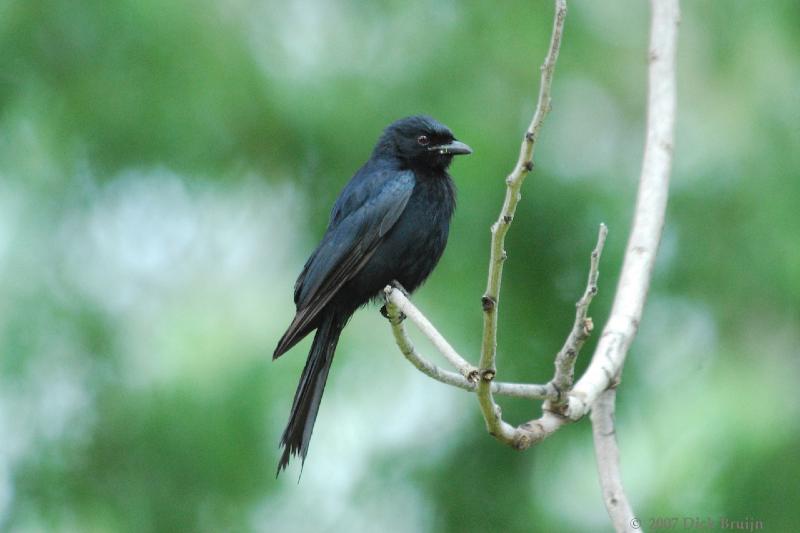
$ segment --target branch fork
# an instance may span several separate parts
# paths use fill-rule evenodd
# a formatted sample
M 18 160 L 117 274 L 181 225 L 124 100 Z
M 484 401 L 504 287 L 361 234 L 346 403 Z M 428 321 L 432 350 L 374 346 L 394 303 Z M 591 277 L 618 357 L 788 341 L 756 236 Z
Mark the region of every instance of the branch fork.
M 385 288 L 386 311 L 396 342 L 404 356 L 420 371 L 441 382 L 476 393 L 488 432 L 498 440 L 518 450 L 537 444 L 564 425 L 584 417 L 590 410 L 599 477 L 607 510 L 617 531 L 633 531 L 634 516 L 622 487 L 613 419 L 616 391 L 628 349 L 638 329 L 663 228 L 672 160 L 676 99 L 675 65 L 679 11 L 678 0 L 651 0 L 651 19 L 646 142 L 632 227 L 612 308 L 588 368 L 578 381 L 574 383 L 574 366 L 581 349 L 595 327 L 587 310 L 598 290 L 599 263 L 607 233 L 605 224 L 600 225 L 596 247 L 592 252 L 586 289 L 576 304 L 575 322 L 564 344 L 555 357 L 553 378 L 545 385 L 497 382 L 497 326 L 503 265 L 507 257 L 503 241 L 513 221 L 525 178 L 534 168 L 534 148 L 546 116 L 551 109 L 551 85 L 562 38 L 566 13 L 566 0 L 555 0 L 555 13 L 549 49 L 541 68 L 540 88 L 535 113 L 522 141 L 517 162 L 505 180 L 506 192 L 500 215 L 492 225 L 487 287 L 481 299 L 483 314 L 483 333 L 478 366 L 473 366 L 457 352 L 413 304 L 404 292 L 390 285 Z M 493 395 L 503 395 L 543 401 L 542 416 L 515 427 L 505 421 Z M 417 352 L 405 330 L 402 315 L 407 317 L 427 336 L 457 372 L 440 368 Z
M 597 292 L 597 282 L 599 274 L 599 261 L 607 235 L 607 226 L 600 224 L 597 243 L 591 257 L 587 286 L 581 298 L 576 304 L 576 318 L 569 335 L 555 359 L 555 372 L 553 378 L 545 385 L 510 383 L 495 381 L 496 373 L 492 368 L 478 369 L 469 364 L 444 338 L 432 324 L 402 291 L 391 285 L 385 287 L 384 292 L 386 313 L 396 341 L 403 355 L 419 370 L 436 380 L 478 394 L 490 434 L 516 449 L 523 450 L 541 441 L 563 425 L 572 421 L 563 414 L 567 404 L 566 395 L 571 387 L 576 359 L 591 330 L 592 321 L 588 316 L 589 305 Z M 494 394 L 538 400 L 545 400 L 542 417 L 515 427 L 503 421 L 500 408 L 492 399 Z M 417 351 L 407 333 L 402 319 L 403 315 L 413 322 L 441 353 L 459 372 L 454 372 L 440 368 Z M 481 388 L 488 389 L 489 394 L 481 395 Z M 487 397 L 491 399 L 491 404 L 483 403 Z M 487 416 L 486 409 L 491 410 Z

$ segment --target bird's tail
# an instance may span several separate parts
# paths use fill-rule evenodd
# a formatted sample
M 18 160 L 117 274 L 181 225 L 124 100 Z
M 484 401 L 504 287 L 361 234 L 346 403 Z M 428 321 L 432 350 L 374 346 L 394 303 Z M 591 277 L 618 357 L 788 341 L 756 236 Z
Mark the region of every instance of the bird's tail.
M 347 320 L 334 313 L 329 313 L 323 319 L 317 331 L 296 391 L 288 422 L 281 439 L 282 456 L 278 464 L 277 475 L 287 466 L 291 455 L 299 455 L 304 462 L 329 371 L 340 334 Z

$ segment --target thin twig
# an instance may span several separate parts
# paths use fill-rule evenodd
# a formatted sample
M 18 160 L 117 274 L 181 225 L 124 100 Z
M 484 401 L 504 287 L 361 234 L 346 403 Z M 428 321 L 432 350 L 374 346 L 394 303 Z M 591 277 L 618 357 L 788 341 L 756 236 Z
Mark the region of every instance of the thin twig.
M 633 511 L 624 492 L 619 465 L 619 452 L 616 437 L 614 417 L 615 407 L 616 387 L 614 386 L 602 392 L 593 405 L 590 418 L 592 423 L 595 453 L 603 500 L 616 531 L 636 531 Z
M 461 374 L 443 369 L 421 355 L 414 346 L 404 327 L 401 311 L 395 302 L 403 301 L 403 307 L 408 310 L 413 307 L 417 314 L 423 314 L 397 289 L 390 286 L 385 289 L 386 295 L 386 311 L 396 343 L 405 357 L 419 370 L 430 377 L 441 382 L 473 393 L 477 388 L 476 382 L 468 380 Z M 556 399 L 558 395 L 557 389 L 550 384 L 545 385 L 501 382 L 492 382 L 492 392 L 499 395 L 535 400 Z M 426 325 L 417 324 L 425 335 L 430 339 L 442 336 L 428 321 Z M 435 332 L 432 337 L 431 332 Z
M 567 415 L 574 419 L 584 416 L 601 393 L 610 386 L 613 377 L 620 374 L 629 347 L 638 329 L 664 224 L 672 159 L 676 102 L 675 65 L 679 8 L 677 0 L 652 0 L 651 34 L 649 52 L 649 78 L 646 141 L 636 207 L 630 236 L 610 316 L 605 326 L 588 369 L 578 381 L 570 394 Z
M 563 346 L 555 358 L 555 374 L 550 383 L 560 392 L 558 400 L 550 408 L 560 409 L 566 402 L 566 394 L 572 386 L 574 373 L 575 362 L 580 351 L 593 329 L 593 322 L 588 316 L 588 309 L 594 297 L 598 292 L 599 262 L 608 232 L 606 225 L 601 223 L 598 233 L 597 244 L 591 255 L 587 286 L 583 295 L 576 305 L 576 317 L 571 331 Z
M 541 385 L 539 384 L 531 384 L 493 381 L 491 385 L 493 393 L 504 396 L 531 399 L 535 399 L 544 400 L 557 398 L 559 392 L 550 384 Z M 474 384 L 473 390 L 477 390 L 477 384 Z
M 478 382 L 478 369 L 461 357 L 456 351 L 431 323 L 408 299 L 402 292 L 387 284 L 384 290 L 386 301 L 397 307 L 397 309 L 415 323 L 419 328 L 431 341 L 442 354 L 459 372 L 467 381 L 474 383 Z
M 599 263 L 607 234 L 607 227 L 602 223 L 599 228 L 597 244 L 591 254 L 589 274 L 586 288 L 583 295 L 576 304 L 576 318 L 572 330 L 556 358 L 554 378 L 548 383 L 556 392 L 555 397 L 548 398 L 542 407 L 543 413 L 539 418 L 525 423 L 515 428 L 513 434 L 501 434 L 499 439 L 517 449 L 524 449 L 541 441 L 572 420 L 564 415 L 566 404 L 566 393 L 571 385 L 575 362 L 580 351 L 591 331 L 591 319 L 587 318 L 589 306 L 597 291 L 597 282 L 599 275 Z
M 537 105 L 531 122 L 524 136 L 516 165 L 506 180 L 507 187 L 504 202 L 498 219 L 491 227 L 491 247 L 487 288 L 481 300 L 484 312 L 483 337 L 479 366 L 481 379 L 478 389 L 478 398 L 488 431 L 502 440 L 512 437 L 500 416 L 500 411 L 493 398 L 490 384 L 496 373 L 497 328 L 499 297 L 503 266 L 506 256 L 504 245 L 505 236 L 513 219 L 517 205 L 521 197 L 520 190 L 525 178 L 533 168 L 533 159 L 534 149 L 545 118 L 551 107 L 550 93 L 553 75 L 561 43 L 567 9 L 565 0 L 555 0 L 555 10 L 553 27 L 549 49 L 541 69 L 540 86 Z
M 576 321 L 556 360 L 556 370 L 554 378 L 546 385 L 507 383 L 494 381 L 488 382 L 492 394 L 511 396 L 530 399 L 546 400 L 541 417 L 515 427 L 503 421 L 499 405 L 494 405 L 496 424 L 490 433 L 502 442 L 517 449 L 525 449 L 541 441 L 572 420 L 563 414 L 565 389 L 559 389 L 556 383 L 562 383 L 565 375 L 571 378 L 575 360 L 590 332 L 586 325 L 589 305 L 597 292 L 597 282 L 599 275 L 599 263 L 607 234 L 606 226 L 601 224 L 596 245 L 591 255 L 587 286 L 583 295 L 576 304 Z M 390 322 L 396 342 L 404 356 L 418 369 L 433 379 L 469 391 L 479 390 L 480 385 L 469 381 L 461 374 L 441 369 L 417 352 L 403 325 L 401 309 L 441 351 L 439 344 L 443 337 L 423 314 L 400 290 L 390 285 L 384 289 L 387 316 Z M 465 360 L 447 344 L 457 360 Z

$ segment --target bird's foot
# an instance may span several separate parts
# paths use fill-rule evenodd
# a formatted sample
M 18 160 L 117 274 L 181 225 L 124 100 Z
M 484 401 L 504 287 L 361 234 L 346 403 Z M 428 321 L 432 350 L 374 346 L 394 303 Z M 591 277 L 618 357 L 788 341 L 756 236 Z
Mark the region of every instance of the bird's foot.
M 382 307 L 381 305 L 380 311 L 381 315 L 385 318 L 391 320 L 391 318 L 389 315 L 385 303 Z M 405 320 L 406 316 L 404 313 L 400 312 L 398 319 L 399 323 Z

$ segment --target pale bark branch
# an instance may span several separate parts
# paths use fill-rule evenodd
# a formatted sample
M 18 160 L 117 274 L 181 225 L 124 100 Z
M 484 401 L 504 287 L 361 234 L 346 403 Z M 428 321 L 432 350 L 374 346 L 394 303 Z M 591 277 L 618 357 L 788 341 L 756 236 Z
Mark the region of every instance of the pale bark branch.
M 591 320 L 588 316 L 588 308 L 597 291 L 597 282 L 599 275 L 599 262 L 607 234 L 606 225 L 600 224 L 597 243 L 591 254 L 589 274 L 586 288 L 583 295 L 576 304 L 576 317 L 572 330 L 556 358 L 554 378 L 548 383 L 556 392 L 555 396 L 550 396 L 542 406 L 542 416 L 516 427 L 511 426 L 503 421 L 499 407 L 495 406 L 500 432 L 492 434 L 501 441 L 520 450 L 525 449 L 541 441 L 572 420 L 563 414 L 567 404 L 566 393 L 571 385 L 575 362 L 580 351 L 591 331 Z
M 641 176 L 633 224 L 611 313 L 589 367 L 571 392 L 567 412 L 572 419 L 582 417 L 590 407 L 598 471 L 605 505 L 616 531 L 636 531 L 633 512 L 624 491 L 619 464 L 619 455 L 614 426 L 614 414 L 616 391 L 628 349 L 638 329 L 664 224 L 672 159 L 676 102 L 676 77 L 675 70 L 679 16 L 679 0 L 651 0 L 651 28 L 649 52 L 647 131 Z
M 603 500 L 616 531 L 637 531 L 634 527 L 634 515 L 624 490 L 619 465 L 619 452 L 616 437 L 614 417 L 615 409 L 616 387 L 612 386 L 599 395 L 592 408 L 590 417 L 592 424 L 595 453 Z
M 531 122 L 524 136 L 516 165 L 506 180 L 507 187 L 504 202 L 499 216 L 491 229 L 491 246 L 487 287 L 482 298 L 482 304 L 484 312 L 483 331 L 483 338 L 479 365 L 480 381 L 478 388 L 478 398 L 488 431 L 493 435 L 507 442 L 512 436 L 500 416 L 500 410 L 494 401 L 490 384 L 496 373 L 497 325 L 500 289 L 503 267 L 506 257 L 504 246 L 504 240 L 512 221 L 521 195 L 520 191 L 525 178 L 533 168 L 533 159 L 534 149 L 545 118 L 551 107 L 551 99 L 550 94 L 553 76 L 563 34 L 565 17 L 567 11 L 566 0 L 556 0 L 553 26 L 549 48 L 541 69 L 539 94 L 536 108 Z
M 405 357 L 419 370 L 430 377 L 440 382 L 473 392 L 477 389 L 477 382 L 469 380 L 461 374 L 443 369 L 434 364 L 419 353 L 406 333 L 400 308 L 412 312 L 404 314 L 413 321 L 424 335 L 431 341 L 443 337 L 428 320 L 419 320 L 423 315 L 401 291 L 391 286 L 387 286 L 384 290 L 386 302 L 386 311 L 396 343 Z M 499 395 L 529 399 L 534 400 L 557 399 L 558 395 L 557 389 L 550 384 L 541 385 L 537 384 L 514 383 L 500 382 L 494 381 L 492 385 L 492 392 Z
M 676 102 L 675 64 L 679 8 L 677 0 L 652 0 L 651 33 L 649 51 L 649 74 L 646 143 L 633 223 L 611 312 L 587 370 L 575 385 L 570 395 L 567 413 L 573 420 L 584 416 L 602 391 L 609 387 L 614 376 L 620 375 L 628 349 L 638 329 L 664 224 L 672 159 Z
M 387 301 L 396 306 L 398 310 L 414 322 L 426 335 L 440 352 L 459 372 L 468 382 L 476 383 L 478 380 L 478 369 L 473 366 L 462 357 L 458 353 L 421 312 L 403 295 L 401 291 L 388 285 L 384 290 Z M 387 306 L 387 313 L 390 311 Z
M 544 385 L 509 383 L 493 381 L 489 382 L 492 394 L 511 396 L 529 399 L 545 400 L 542 416 L 516 427 L 503 421 L 500 406 L 494 405 L 497 426 L 489 432 L 502 442 L 517 449 L 524 449 L 541 441 L 572 420 L 563 415 L 566 389 L 560 389 L 556 383 L 570 384 L 576 358 L 591 330 L 588 308 L 597 291 L 600 259 L 607 234 L 607 227 L 601 223 L 596 246 L 591 254 L 589 274 L 583 295 L 576 304 L 576 317 L 570 334 L 556 357 L 556 369 L 553 379 Z M 386 313 L 391 325 L 395 339 L 403 355 L 420 371 L 441 382 L 469 391 L 477 391 L 479 385 L 454 372 L 441 369 L 418 353 L 404 328 L 401 309 L 429 340 L 435 343 L 443 337 L 402 291 L 390 285 L 384 289 L 386 304 Z M 451 348 L 456 355 L 450 359 L 465 360 Z
M 599 230 L 597 244 L 591 255 L 587 286 L 582 298 L 576 304 L 576 317 L 571 331 L 563 346 L 556 356 L 555 361 L 555 374 L 551 382 L 561 394 L 554 406 L 559 407 L 566 398 L 565 394 L 572 388 L 575 362 L 580 351 L 593 329 L 593 323 L 588 314 L 588 309 L 594 297 L 598 293 L 599 262 L 608 232 L 606 225 L 601 223 Z

